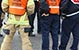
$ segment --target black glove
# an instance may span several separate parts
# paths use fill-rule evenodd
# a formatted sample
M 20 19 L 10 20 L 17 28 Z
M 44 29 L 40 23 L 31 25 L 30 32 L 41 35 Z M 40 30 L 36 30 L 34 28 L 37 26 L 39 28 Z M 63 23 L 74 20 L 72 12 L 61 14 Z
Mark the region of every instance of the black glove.
M 43 13 L 47 13 L 45 14 L 49 13 L 49 7 L 46 1 L 42 1 L 44 2 L 40 2 L 40 11 L 41 15 Z
M 68 14 L 62 13 L 61 12 L 60 17 L 63 19 L 70 18 L 66 15 Z

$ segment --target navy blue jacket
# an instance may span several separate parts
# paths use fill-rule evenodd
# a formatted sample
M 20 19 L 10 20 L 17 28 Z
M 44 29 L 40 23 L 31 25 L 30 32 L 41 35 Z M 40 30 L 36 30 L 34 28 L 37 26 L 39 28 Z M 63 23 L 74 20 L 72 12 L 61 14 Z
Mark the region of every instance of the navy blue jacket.
M 40 14 L 45 13 L 49 13 L 49 7 L 46 1 L 47 0 L 40 0 Z
M 69 14 L 79 11 L 79 4 L 75 4 L 70 0 L 61 0 L 61 5 L 60 6 L 61 12 L 68 14 Z

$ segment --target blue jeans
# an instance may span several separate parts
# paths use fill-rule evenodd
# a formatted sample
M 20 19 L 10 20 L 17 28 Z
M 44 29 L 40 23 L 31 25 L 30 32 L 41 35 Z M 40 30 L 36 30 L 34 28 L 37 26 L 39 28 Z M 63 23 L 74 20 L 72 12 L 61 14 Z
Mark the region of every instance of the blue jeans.
M 40 19 L 41 24 L 41 28 L 42 40 L 42 50 L 49 50 L 49 34 L 51 31 L 52 41 L 53 41 L 52 48 L 54 50 L 59 50 L 57 49 L 58 47 L 58 37 L 59 25 L 59 15 L 50 15 L 46 17 L 44 16 L 43 15 Z

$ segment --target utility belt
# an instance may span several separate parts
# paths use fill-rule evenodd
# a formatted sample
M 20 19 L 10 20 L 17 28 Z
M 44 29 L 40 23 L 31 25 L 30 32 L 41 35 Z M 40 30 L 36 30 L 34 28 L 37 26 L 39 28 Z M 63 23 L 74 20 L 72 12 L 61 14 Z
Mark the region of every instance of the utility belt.
M 3 32 L 7 35 L 11 34 L 10 33 L 10 30 L 8 29 L 3 29 Z M 25 33 L 32 31 L 31 30 L 30 26 L 29 28 L 25 27 L 24 30 Z

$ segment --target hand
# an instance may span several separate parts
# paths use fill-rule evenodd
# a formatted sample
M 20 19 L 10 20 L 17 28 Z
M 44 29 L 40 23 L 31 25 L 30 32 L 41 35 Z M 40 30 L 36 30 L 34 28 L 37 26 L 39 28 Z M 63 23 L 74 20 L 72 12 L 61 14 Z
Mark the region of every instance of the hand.
M 42 16 L 49 16 L 49 14 L 43 13 Z
M 3 12 L 8 12 L 8 10 L 9 6 L 6 4 L 2 4 L 2 8 Z

